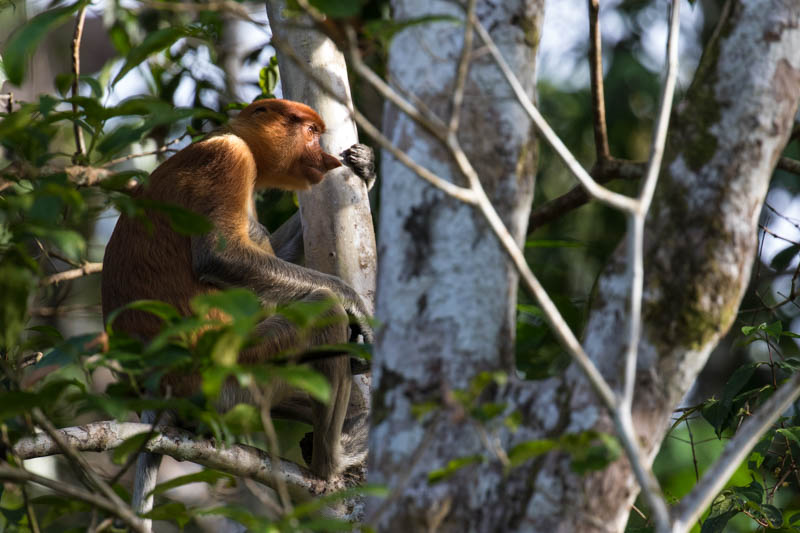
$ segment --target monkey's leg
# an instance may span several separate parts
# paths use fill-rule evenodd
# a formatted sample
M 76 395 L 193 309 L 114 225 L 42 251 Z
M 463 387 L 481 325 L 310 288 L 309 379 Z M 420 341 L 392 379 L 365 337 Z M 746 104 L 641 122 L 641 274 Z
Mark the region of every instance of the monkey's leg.
M 311 415 L 314 435 L 311 470 L 320 478 L 328 478 L 340 472 L 342 468 L 341 435 L 349 400 L 352 381 L 349 356 L 335 356 L 314 361 L 311 365 L 327 378 L 331 387 L 330 401 L 326 404 L 312 400 Z M 348 341 L 348 315 L 340 303 L 332 303 L 331 307 L 320 319 L 321 325 L 314 327 L 301 339 L 296 327 L 283 317 L 278 315 L 265 319 L 256 329 L 257 334 L 264 338 L 264 342 L 243 352 L 240 359 L 243 364 L 257 364 L 268 360 L 279 352 L 290 349 L 307 350 L 322 344 L 342 344 Z M 276 405 L 292 392 L 284 386 L 276 385 L 264 391 L 270 406 Z M 325 289 L 317 289 L 304 298 L 303 302 L 335 301 L 334 293 Z

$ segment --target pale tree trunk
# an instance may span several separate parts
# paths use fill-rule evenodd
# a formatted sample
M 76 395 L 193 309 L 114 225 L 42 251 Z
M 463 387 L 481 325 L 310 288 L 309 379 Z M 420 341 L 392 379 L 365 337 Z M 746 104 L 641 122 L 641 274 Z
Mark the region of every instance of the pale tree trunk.
M 346 165 L 328 173 L 325 180 L 310 191 L 298 193 L 303 227 L 305 265 L 316 270 L 339 276 L 359 293 L 370 311 L 374 308 L 377 259 L 375 237 L 366 185 Z M 291 47 L 299 60 L 306 62 L 315 78 L 336 92 L 335 97 L 327 93 L 304 72 L 290 56 L 278 51 L 280 78 L 284 98 L 305 103 L 317 111 L 327 125 L 321 142 L 324 150 L 336 155 L 358 142 L 356 127 L 349 110 L 352 105 L 346 65 L 343 55 L 329 38 L 312 28 L 308 18 L 287 19 L 283 14 L 287 3 L 283 0 L 269 0 L 266 5 L 272 34 Z M 346 429 L 350 433 L 365 433 L 370 399 L 369 393 L 370 379 L 368 375 L 354 376 L 354 384 Z M 296 27 L 301 23 L 306 27 Z
M 523 383 L 510 376 L 509 384 L 487 387 L 480 400 L 502 404 L 521 415 L 519 428 L 513 433 L 499 423 L 477 424 L 459 409 L 449 390 L 466 388 L 475 374 L 487 370 L 512 371 L 511 347 L 515 276 L 498 244 L 476 211 L 430 188 L 391 158 L 384 157 L 377 315 L 384 327 L 377 340 L 370 481 L 387 484 L 392 491 L 387 504 L 372 504 L 381 531 L 496 531 L 567 532 L 622 531 L 638 488 L 624 458 L 602 471 L 581 477 L 570 468 L 570 458 L 561 452 L 539 457 L 506 472 L 499 452 L 522 442 L 594 429 L 614 433 L 607 412 L 574 365 L 563 377 Z M 671 414 L 696 377 L 712 348 L 733 322 L 755 255 L 757 220 L 773 167 L 788 139 L 800 94 L 800 3 L 783 0 L 740 0 L 729 2 L 687 94 L 674 115 L 667 155 L 646 230 L 643 323 L 634 411 L 636 429 L 649 459 L 653 458 L 663 438 Z M 467 86 L 463 141 L 496 205 L 518 239 L 525 232 L 519 215 L 527 212 L 531 171 L 516 172 L 531 154 L 527 124 L 492 63 L 478 54 Z M 390 49 L 389 72 L 397 84 L 445 116 L 463 29 L 442 24 L 416 26 L 398 35 Z M 629 287 L 625 272 L 625 249 L 619 249 L 600 279 L 584 336 L 584 347 L 612 385 L 619 388 L 623 372 Z M 490 8 L 479 1 L 478 13 L 529 92 L 533 92 L 532 59 L 543 3 L 517 1 Z M 441 175 L 455 176 L 444 151 L 405 117 L 389 106 L 383 129 L 400 147 Z M 397 19 L 449 12 L 447 6 L 407 0 L 394 3 Z M 455 458 L 482 457 L 437 484 L 429 484 L 427 475 Z M 421 417 L 426 404 L 442 407 Z
M 472 379 L 483 371 L 514 371 L 513 346 L 518 275 L 491 230 L 477 210 L 443 194 L 424 182 L 384 151 L 382 159 L 378 298 L 376 315 L 382 326 L 377 338 L 373 366 L 374 386 L 369 481 L 393 488 L 407 482 L 401 493 L 389 498 L 380 512 L 380 531 L 425 531 L 438 525 L 441 531 L 461 531 L 470 523 L 475 531 L 500 531 L 491 524 L 504 524 L 502 507 L 485 508 L 498 494 L 501 471 L 494 465 L 467 468 L 451 479 L 430 487 L 425 479 L 428 472 L 445 466 L 449 460 L 486 452 L 479 431 L 456 412 L 447 410 L 421 426 L 412 409 L 427 402 L 444 404 L 452 390 L 467 388 Z M 470 65 L 458 137 L 477 170 L 487 192 L 517 242 L 522 244 L 533 194 L 536 151 L 530 123 L 488 54 L 475 54 Z M 388 76 L 403 94 L 410 94 L 412 102 L 420 100 L 446 121 L 449 117 L 456 70 L 464 39 L 464 26 L 448 21 L 415 25 L 395 36 L 389 53 Z M 478 1 L 475 14 L 490 31 L 530 96 L 534 93 L 535 58 L 545 1 L 514 0 L 501 3 Z M 444 148 L 393 106 L 386 105 L 383 126 L 385 134 L 410 157 L 461 186 L 464 182 Z M 464 11 L 450 1 L 401 0 L 393 2 L 395 20 L 402 21 L 436 13 L 464 19 Z M 487 393 L 501 394 L 491 386 Z
M 757 222 L 774 167 L 789 137 L 800 97 L 800 2 L 781 0 L 740 0 L 728 3 L 688 91 L 674 113 L 665 162 L 645 231 L 645 280 L 643 304 L 643 325 L 633 415 L 640 442 L 652 461 L 661 444 L 672 413 L 695 380 L 712 350 L 733 322 L 748 282 L 756 251 Z M 605 471 L 583 478 L 570 474 L 567 459 L 549 459 L 534 479 L 543 504 L 536 529 L 557 528 L 562 531 L 591 531 L 622 530 L 638 489 L 626 461 L 620 460 Z M 624 284 L 625 250 L 619 248 L 600 279 L 585 334 L 584 347 L 613 386 L 620 386 L 625 345 L 619 332 L 625 328 L 627 288 Z M 581 375 L 573 368 L 564 381 L 571 395 L 560 406 L 571 430 L 611 427 L 607 415 Z

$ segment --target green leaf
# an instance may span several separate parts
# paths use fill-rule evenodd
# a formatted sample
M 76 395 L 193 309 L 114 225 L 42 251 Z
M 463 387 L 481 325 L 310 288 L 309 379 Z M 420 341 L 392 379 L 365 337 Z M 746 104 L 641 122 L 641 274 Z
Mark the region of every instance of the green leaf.
M 228 426 L 232 433 L 239 435 L 244 435 L 253 433 L 264 430 L 262 424 L 259 410 L 255 406 L 248 404 L 238 404 L 223 414 L 222 418 L 224 423 Z
M 557 445 L 556 441 L 549 439 L 542 439 L 538 440 L 527 441 L 516 445 L 507 453 L 512 466 L 519 466 L 528 460 L 549 452 L 554 449 Z
M 326 378 L 321 374 L 307 367 L 301 366 L 292 366 L 290 367 L 276 367 L 271 369 L 271 373 L 294 387 L 304 390 L 308 393 L 315 399 L 323 403 L 327 403 L 330 401 L 331 389 L 330 385 Z
M 477 454 L 450 460 L 444 468 L 433 470 L 428 475 L 428 484 L 434 484 L 443 481 L 455 474 L 458 470 L 474 464 L 478 464 L 483 462 L 483 456 Z
M 143 448 L 146 442 L 152 438 L 159 435 L 158 433 L 143 432 L 133 436 L 125 440 L 117 447 L 113 450 L 113 459 L 116 464 L 123 464 L 127 462 L 130 455 L 136 453 Z
M 192 517 L 184 504 L 179 502 L 172 502 L 156 507 L 143 516 L 153 520 L 163 520 L 177 523 L 181 529 L 190 521 Z
M 47 34 L 58 26 L 68 21 L 75 12 L 88 4 L 89 0 L 80 0 L 74 4 L 49 10 L 36 15 L 21 27 L 9 40 L 4 51 L 4 59 L 3 64 L 5 72 L 12 84 L 21 85 L 24 78 L 28 62 L 39 43 Z
M 775 270 L 780 272 L 788 268 L 794 258 L 800 251 L 800 245 L 792 244 L 775 255 L 770 263 L 770 267 Z
M 9 261 L 0 263 L 0 324 L 2 324 L 2 330 L 0 338 L 0 346 L 8 350 L 18 344 L 20 335 L 27 320 L 27 309 L 29 292 L 35 287 L 35 279 L 33 273 L 19 265 Z
M 191 303 L 192 310 L 199 315 L 205 315 L 212 309 L 217 309 L 222 311 L 231 317 L 234 321 L 249 320 L 254 317 L 258 318 L 262 311 L 262 306 L 259 300 L 252 291 L 245 289 L 232 289 L 223 291 L 202 294 L 194 298 Z
M 114 85 L 126 75 L 131 70 L 143 62 L 151 55 L 159 52 L 170 46 L 176 41 L 187 34 L 186 29 L 182 27 L 175 28 L 166 28 L 150 33 L 140 45 L 133 48 L 127 55 L 125 63 L 111 84 Z
M 164 483 L 159 483 L 151 493 L 153 495 L 158 495 L 163 493 L 168 490 L 193 483 L 206 483 L 212 485 L 221 480 L 226 480 L 229 486 L 235 485 L 235 479 L 232 475 L 214 470 L 202 470 L 202 471 L 182 476 L 176 477 Z
M 417 25 L 441 22 L 447 22 L 460 25 L 464 22 L 459 18 L 447 15 L 428 15 L 426 16 L 399 21 L 395 20 L 375 20 L 365 24 L 364 29 L 365 34 L 370 38 L 377 39 L 387 46 L 396 34 L 406 29 Z
M 362 0 L 311 0 L 310 4 L 326 15 L 336 18 L 341 18 L 354 17 L 360 14 L 361 8 Z
M 261 96 L 270 98 L 274 98 L 274 92 L 278 82 L 279 76 L 277 56 L 272 56 L 270 59 L 268 64 L 262 68 L 259 74 L 259 86 L 261 89 Z

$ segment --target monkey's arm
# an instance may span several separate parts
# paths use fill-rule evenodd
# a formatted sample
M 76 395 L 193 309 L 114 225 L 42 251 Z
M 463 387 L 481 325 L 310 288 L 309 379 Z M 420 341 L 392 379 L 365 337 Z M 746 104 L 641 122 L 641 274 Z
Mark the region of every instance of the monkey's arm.
M 301 299 L 317 289 L 323 288 L 332 291 L 348 313 L 355 321 L 366 342 L 371 343 L 373 339 L 372 332 L 368 322 L 369 315 L 359 295 L 339 278 L 287 262 L 271 254 L 253 242 L 230 235 L 220 238 L 212 233 L 191 238 L 193 269 L 201 280 L 223 287 L 245 287 L 254 291 L 266 304 L 287 304 Z

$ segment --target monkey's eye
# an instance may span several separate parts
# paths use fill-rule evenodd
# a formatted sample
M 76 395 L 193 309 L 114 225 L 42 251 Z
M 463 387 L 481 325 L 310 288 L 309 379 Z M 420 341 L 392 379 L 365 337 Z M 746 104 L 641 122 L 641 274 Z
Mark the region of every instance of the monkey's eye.
M 317 126 L 313 124 L 311 124 L 307 126 L 307 132 L 312 135 L 316 135 L 319 131 Z
M 266 108 L 265 107 L 261 107 L 253 110 L 253 115 L 266 112 Z

